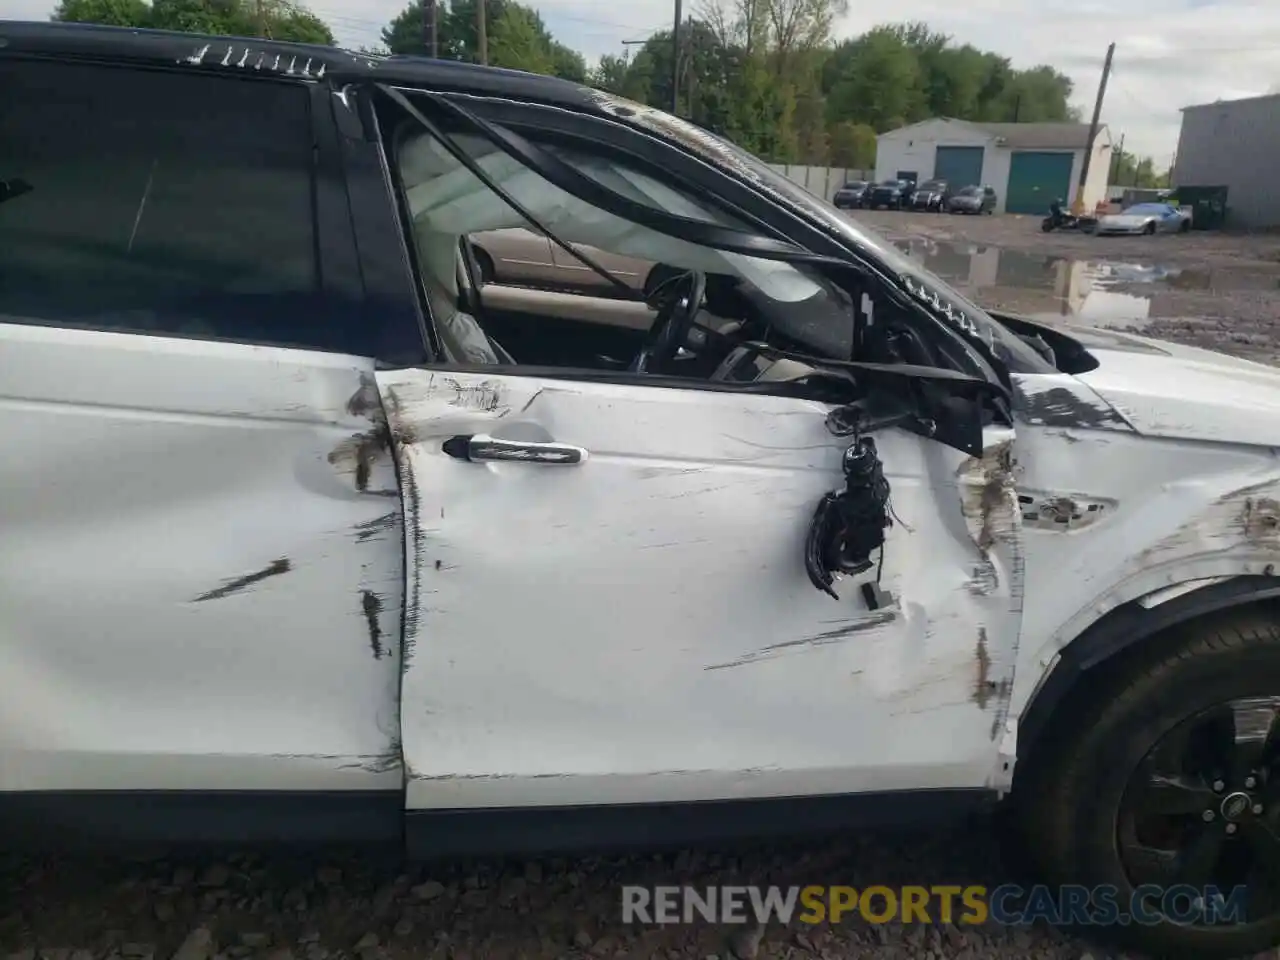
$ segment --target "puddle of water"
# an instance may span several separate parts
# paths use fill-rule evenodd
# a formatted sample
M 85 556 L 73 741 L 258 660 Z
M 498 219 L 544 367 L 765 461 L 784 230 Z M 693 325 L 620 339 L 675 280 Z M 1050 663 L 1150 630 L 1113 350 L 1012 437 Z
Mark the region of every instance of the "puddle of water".
M 1214 290 L 1216 277 L 1205 271 L 1165 266 L 1154 266 L 1106 260 L 1086 261 L 1007 250 L 985 245 L 944 242 L 918 237 L 893 241 L 901 251 L 979 302 L 1031 314 L 1078 320 L 1094 325 L 1117 327 L 1142 326 L 1150 316 L 1153 293 L 1135 292 L 1132 287 L 1158 284 L 1179 290 Z

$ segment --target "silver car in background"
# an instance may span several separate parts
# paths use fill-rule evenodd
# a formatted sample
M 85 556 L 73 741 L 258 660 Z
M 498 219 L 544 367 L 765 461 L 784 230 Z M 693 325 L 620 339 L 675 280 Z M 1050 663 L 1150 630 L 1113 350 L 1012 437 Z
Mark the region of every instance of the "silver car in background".
M 545 237 L 525 228 L 504 228 L 473 234 L 471 242 L 480 282 L 565 290 L 606 293 L 612 292 L 609 284 L 595 272 Z M 578 245 L 583 253 L 646 297 L 662 282 L 681 271 L 647 261 L 619 255 L 586 245 Z
M 1101 216 L 1093 232 L 1098 235 L 1153 235 L 1157 233 L 1176 233 L 1189 231 L 1191 224 L 1190 214 L 1170 204 L 1150 202 L 1135 204 L 1118 213 Z

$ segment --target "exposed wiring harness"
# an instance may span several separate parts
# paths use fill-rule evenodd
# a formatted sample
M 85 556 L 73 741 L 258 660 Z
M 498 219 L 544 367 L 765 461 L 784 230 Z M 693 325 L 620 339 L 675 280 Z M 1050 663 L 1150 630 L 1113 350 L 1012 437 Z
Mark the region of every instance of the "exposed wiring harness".
M 853 441 L 843 454 L 841 464 L 845 479 L 844 488 L 825 495 L 815 510 L 806 540 L 805 553 L 806 570 L 813 586 L 839 600 L 832 586 L 837 575 L 859 575 L 872 567 L 871 555 L 879 549 L 876 581 L 878 585 L 883 570 L 885 533 L 895 520 L 891 502 L 891 491 L 873 438 L 860 434 L 861 411 L 855 404 L 834 409 L 826 420 L 827 427 L 835 436 L 853 436 Z

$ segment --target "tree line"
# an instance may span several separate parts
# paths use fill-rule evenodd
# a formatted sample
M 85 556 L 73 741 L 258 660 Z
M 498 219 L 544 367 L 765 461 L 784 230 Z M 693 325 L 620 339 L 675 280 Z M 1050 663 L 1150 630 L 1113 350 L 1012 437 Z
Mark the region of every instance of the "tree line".
M 440 58 L 478 61 L 477 3 L 485 2 L 488 63 L 588 83 L 649 105 L 671 108 L 673 72 L 678 76 L 678 113 L 771 162 L 873 168 L 878 133 L 935 116 L 975 121 L 1079 121 L 1078 112 L 1069 105 L 1073 81 L 1047 64 L 1018 70 L 1006 57 L 955 41 L 922 23 L 884 24 L 850 40 L 834 41 L 834 23 L 847 12 L 848 0 L 701 0 L 681 28 L 677 60 L 671 30 L 655 32 L 633 51 L 604 56 L 594 65 L 554 37 L 534 7 L 514 0 L 437 0 L 437 45 Z M 333 44 L 332 31 L 322 20 L 292 0 L 61 0 L 53 19 Z M 412 0 L 381 32 L 381 53 L 426 54 L 423 0 Z M 1141 187 L 1158 181 L 1150 159 L 1118 154 L 1117 181 Z

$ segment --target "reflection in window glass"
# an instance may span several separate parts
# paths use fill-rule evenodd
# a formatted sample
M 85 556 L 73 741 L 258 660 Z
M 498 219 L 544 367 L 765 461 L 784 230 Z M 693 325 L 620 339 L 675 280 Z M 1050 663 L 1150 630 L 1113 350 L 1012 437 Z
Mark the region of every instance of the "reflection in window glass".
M 307 93 L 302 86 L 63 63 L 0 63 L 0 180 L 26 186 L 0 204 L 0 314 L 12 321 L 343 349 L 350 345 L 337 317 L 325 318 L 319 287 L 311 196 L 312 151 Z

